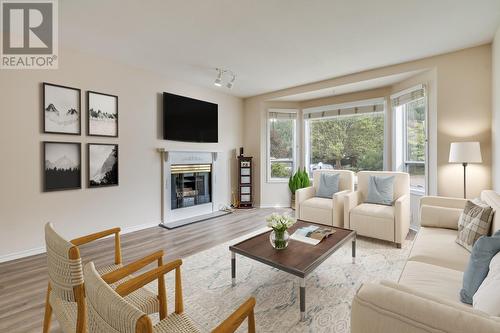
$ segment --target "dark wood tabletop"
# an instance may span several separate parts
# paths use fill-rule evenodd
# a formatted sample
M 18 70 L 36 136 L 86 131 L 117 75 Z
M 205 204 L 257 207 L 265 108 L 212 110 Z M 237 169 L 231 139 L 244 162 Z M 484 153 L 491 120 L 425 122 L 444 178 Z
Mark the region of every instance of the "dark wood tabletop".
M 352 230 L 336 227 L 332 227 L 336 232 L 316 245 L 312 245 L 291 239 L 289 241 L 288 248 L 281 250 L 277 250 L 273 248 L 269 240 L 270 231 L 257 235 L 229 247 L 230 251 L 242 255 L 303 278 L 310 273 L 340 247 L 350 240 L 355 240 L 356 232 Z M 296 229 L 313 225 L 321 227 L 331 227 L 298 220 L 297 223 L 288 230 L 289 234 L 292 235 Z

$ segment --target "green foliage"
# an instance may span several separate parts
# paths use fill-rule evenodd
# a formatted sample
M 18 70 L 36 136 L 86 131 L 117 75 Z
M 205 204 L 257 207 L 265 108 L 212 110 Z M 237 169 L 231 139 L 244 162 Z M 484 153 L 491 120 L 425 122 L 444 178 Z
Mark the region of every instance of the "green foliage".
M 290 176 L 290 170 L 285 164 L 281 163 L 271 163 L 271 172 L 272 178 L 286 178 Z
M 286 119 L 277 119 L 279 120 L 272 121 L 270 125 L 270 154 L 271 158 L 279 159 L 284 158 L 293 158 L 293 140 L 294 120 Z
M 299 169 L 294 175 L 290 176 L 289 181 L 289 188 L 292 194 L 295 194 L 296 189 L 304 188 L 310 186 L 310 182 L 309 177 L 305 168 L 301 169 L 299 167 Z
M 367 115 L 363 115 L 345 116 L 324 120 L 311 121 L 310 125 L 311 135 L 311 163 L 321 162 L 334 165 L 336 169 L 349 169 L 354 171 L 365 170 L 381 170 L 383 166 L 384 128 L 384 119 L 383 114 Z M 378 156 L 380 160 L 375 159 Z

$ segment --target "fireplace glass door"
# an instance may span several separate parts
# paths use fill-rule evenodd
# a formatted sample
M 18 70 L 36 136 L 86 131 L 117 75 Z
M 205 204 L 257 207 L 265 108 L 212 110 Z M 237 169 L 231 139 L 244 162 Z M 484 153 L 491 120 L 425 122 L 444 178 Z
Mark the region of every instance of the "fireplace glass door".
M 202 204 L 211 203 L 211 164 L 204 164 L 202 165 L 173 165 L 171 169 L 171 209 L 183 208 Z

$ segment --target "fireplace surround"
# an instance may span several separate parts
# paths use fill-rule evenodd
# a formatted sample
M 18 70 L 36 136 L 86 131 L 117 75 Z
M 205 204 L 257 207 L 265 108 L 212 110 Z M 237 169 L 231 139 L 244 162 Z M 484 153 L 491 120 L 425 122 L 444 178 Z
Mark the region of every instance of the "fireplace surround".
M 174 150 L 158 149 L 161 155 L 162 166 L 161 183 L 162 181 L 161 201 L 162 203 L 161 208 L 162 226 L 169 228 L 173 225 L 177 226 L 180 221 L 188 220 L 195 221 L 198 216 L 204 220 L 207 215 L 218 212 L 217 203 L 217 194 L 215 190 L 217 183 L 218 156 L 221 152 L 213 151 L 178 151 Z

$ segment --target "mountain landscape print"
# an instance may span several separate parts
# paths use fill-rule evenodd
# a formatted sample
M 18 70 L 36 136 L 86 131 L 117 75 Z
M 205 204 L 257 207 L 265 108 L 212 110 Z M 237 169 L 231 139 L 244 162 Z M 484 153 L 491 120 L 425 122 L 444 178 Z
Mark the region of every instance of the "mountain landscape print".
M 43 96 L 44 132 L 47 133 L 80 134 L 81 130 L 80 125 L 80 95 L 81 93 L 79 89 L 44 83 L 43 86 Z
M 88 183 L 89 187 L 97 187 L 118 185 L 118 145 L 114 144 L 88 144 L 88 162 L 89 166 L 88 171 Z
M 81 188 L 81 147 L 80 143 L 52 142 L 44 142 L 44 190 L 49 191 L 73 189 Z
M 118 97 L 113 95 L 106 94 L 89 91 L 87 93 L 88 123 L 88 135 L 95 136 L 99 136 L 118 137 Z

